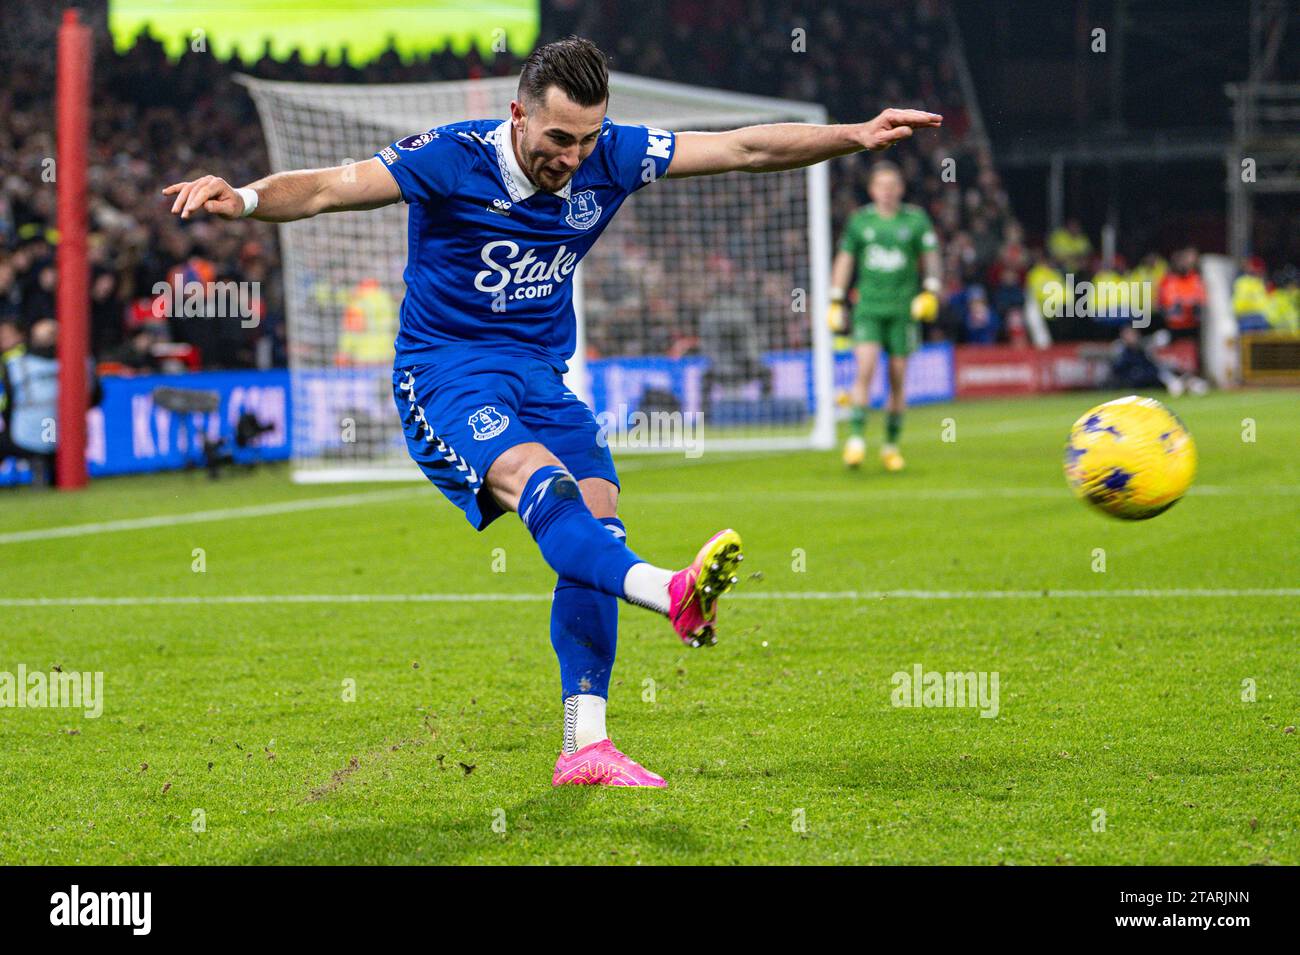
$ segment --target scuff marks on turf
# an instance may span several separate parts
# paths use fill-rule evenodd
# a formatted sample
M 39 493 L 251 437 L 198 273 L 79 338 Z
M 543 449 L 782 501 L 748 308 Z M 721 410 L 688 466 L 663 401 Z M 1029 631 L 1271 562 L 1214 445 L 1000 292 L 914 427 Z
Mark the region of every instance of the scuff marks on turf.
M 311 788 L 305 801 L 309 803 L 325 799 L 341 789 L 365 766 L 370 767 L 383 762 L 392 754 L 407 749 L 422 747 L 439 738 L 439 732 L 427 713 L 423 722 L 423 730 L 428 734 L 406 738 L 358 756 L 351 756 L 346 766 L 334 771 L 327 781 Z M 477 767 L 460 763 L 466 777 Z M 447 754 L 437 754 L 438 769 L 445 769 L 443 762 Z
M 357 756 L 351 757 L 347 766 L 334 772 L 329 781 L 312 789 L 308 798 L 309 802 L 317 801 L 337 791 L 360 767 L 360 761 Z

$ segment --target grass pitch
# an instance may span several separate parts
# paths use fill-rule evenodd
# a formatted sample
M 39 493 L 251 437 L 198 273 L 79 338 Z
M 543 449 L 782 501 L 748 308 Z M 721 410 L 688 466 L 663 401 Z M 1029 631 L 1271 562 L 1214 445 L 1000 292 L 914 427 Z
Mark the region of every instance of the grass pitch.
M 0 671 L 103 671 L 104 714 L 93 720 L 72 709 L 0 709 L 0 863 L 791 863 L 1300 863 L 1300 668 L 1296 668 L 1300 573 L 1300 402 L 1294 392 L 1255 391 L 1174 402 L 1198 443 L 1201 473 L 1189 498 L 1155 521 L 1126 525 L 1091 512 L 1069 495 L 1060 469 L 1068 425 L 1103 395 L 923 407 L 910 412 L 904 436 L 908 472 L 883 474 L 873 453 L 861 473 L 845 474 L 835 453 L 622 458 L 623 512 L 634 550 L 661 564 L 680 566 L 712 531 L 729 524 L 745 535 L 749 578 L 723 606 L 720 645 L 687 651 L 658 617 L 624 607 L 609 718 L 616 744 L 670 781 L 667 792 L 549 788 L 561 728 L 558 676 L 548 637 L 550 573 L 513 516 L 479 536 L 431 487 L 294 487 L 278 468 L 211 483 L 197 473 L 100 481 L 82 495 L 0 493 Z M 894 707 L 891 677 L 923 669 L 999 674 L 997 718 L 968 707 Z M 944 419 L 954 419 L 957 441 L 941 441 Z

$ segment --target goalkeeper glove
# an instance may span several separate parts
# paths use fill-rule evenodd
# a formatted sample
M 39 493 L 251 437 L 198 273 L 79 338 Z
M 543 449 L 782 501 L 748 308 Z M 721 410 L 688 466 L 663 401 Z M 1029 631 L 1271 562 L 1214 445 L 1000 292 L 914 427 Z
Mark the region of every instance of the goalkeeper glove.
M 831 296 L 831 303 L 828 315 L 828 324 L 833 334 L 838 335 L 846 335 L 849 331 L 847 314 L 844 303 L 844 292 L 832 289 Z
M 911 314 L 914 320 L 925 322 L 932 322 L 937 318 L 939 309 L 939 302 L 937 294 L 941 286 L 939 280 L 932 278 L 927 278 L 924 283 L 924 290 L 915 296 L 911 303 Z

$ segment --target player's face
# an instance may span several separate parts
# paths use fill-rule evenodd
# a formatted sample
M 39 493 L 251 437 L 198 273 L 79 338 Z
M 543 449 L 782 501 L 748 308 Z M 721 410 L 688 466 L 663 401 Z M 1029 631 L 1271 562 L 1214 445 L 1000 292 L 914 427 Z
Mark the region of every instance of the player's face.
M 594 150 L 605 115 L 605 103 L 585 108 L 573 102 L 557 87 L 550 87 L 543 102 L 526 106 L 516 101 L 511 104 L 512 120 L 517 131 L 519 160 L 522 169 L 540 189 L 551 192 L 561 189 L 572 177 L 579 166 Z
M 877 206 L 887 210 L 896 209 L 900 204 L 905 190 L 900 176 L 891 171 L 881 171 L 872 176 L 868 189 L 871 199 Z

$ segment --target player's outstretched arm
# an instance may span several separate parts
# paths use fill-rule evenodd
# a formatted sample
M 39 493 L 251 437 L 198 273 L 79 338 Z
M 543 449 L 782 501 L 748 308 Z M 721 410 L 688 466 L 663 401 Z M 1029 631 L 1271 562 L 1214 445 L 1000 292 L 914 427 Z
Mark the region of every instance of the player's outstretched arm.
M 397 183 L 378 158 L 326 169 L 289 171 L 271 175 L 238 190 L 219 177 L 209 176 L 173 184 L 162 190 L 165 196 L 176 196 L 171 211 L 186 220 L 200 210 L 228 220 L 248 216 L 267 222 L 285 222 L 308 218 L 327 212 L 373 209 L 400 201 L 402 197 Z
M 667 172 L 669 177 L 686 177 L 735 171 L 756 172 L 773 172 L 803 167 L 836 157 L 864 150 L 882 150 L 910 137 L 915 129 L 936 128 L 942 125 L 942 116 L 924 111 L 905 109 L 887 109 L 874 119 L 863 123 L 838 125 L 776 124 L 754 126 L 723 132 L 684 132 L 677 134 L 675 151 Z

